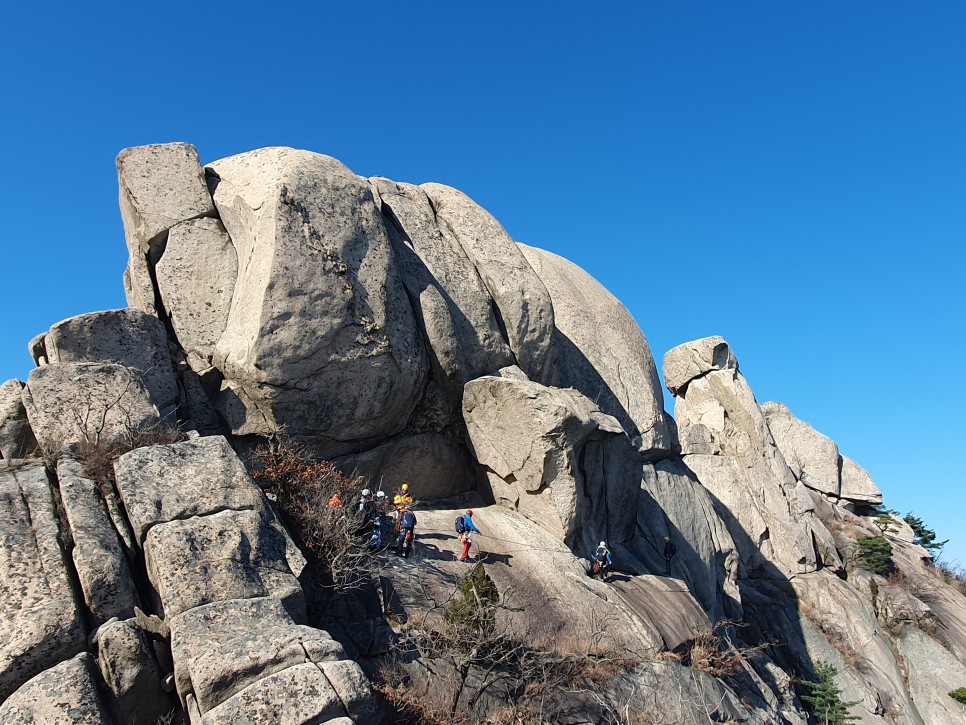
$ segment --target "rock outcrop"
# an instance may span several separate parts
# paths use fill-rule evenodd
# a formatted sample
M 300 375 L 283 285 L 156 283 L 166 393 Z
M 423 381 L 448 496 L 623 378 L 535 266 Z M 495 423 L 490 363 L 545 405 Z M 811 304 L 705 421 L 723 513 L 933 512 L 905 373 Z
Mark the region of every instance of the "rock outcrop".
M 38 368 L 0 386 L 0 719 L 3 723 L 378 724 L 387 710 L 424 709 L 477 721 L 732 721 L 804 725 L 812 719 L 803 683 L 833 665 L 832 683 L 860 723 L 966 722 L 950 691 L 966 684 L 966 586 L 954 572 L 941 573 L 909 524 L 876 516 L 882 495 L 866 471 L 781 403 L 758 404 L 729 344 L 719 336 L 684 343 L 664 355 L 664 383 L 677 399 L 674 419 L 664 411 L 657 369 L 646 338 L 626 308 L 587 273 L 559 256 L 515 242 L 493 216 L 455 188 L 360 177 L 331 157 L 287 148 L 261 149 L 203 165 L 192 145 L 168 144 L 125 150 L 117 159 L 121 209 L 129 258 L 123 281 L 131 308 L 85 314 L 58 322 L 27 344 Z M 360 486 L 393 494 L 404 481 L 417 500 L 415 542 L 408 560 L 377 551 L 353 565 L 374 524 L 355 519 Z M 290 508 L 296 486 L 318 494 L 328 484 L 313 460 L 287 479 L 254 449 L 261 443 L 332 461 L 350 478 L 298 510 Z M 469 506 L 477 512 L 470 556 L 484 563 L 484 597 L 470 581 L 453 519 Z M 590 577 L 589 556 L 603 539 L 615 560 L 606 582 Z M 870 539 L 889 555 L 875 567 L 862 549 Z M 466 629 L 473 641 L 455 641 L 443 625 Z

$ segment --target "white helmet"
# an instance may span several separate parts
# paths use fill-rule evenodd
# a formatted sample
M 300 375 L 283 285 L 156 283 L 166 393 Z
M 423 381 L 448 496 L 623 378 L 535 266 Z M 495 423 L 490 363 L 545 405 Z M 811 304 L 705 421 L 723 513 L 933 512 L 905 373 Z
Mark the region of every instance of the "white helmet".
M 601 541 L 599 545 L 599 548 L 606 548 L 606 543 L 603 541 Z
M 381 490 L 377 492 L 376 497 L 379 498 L 384 498 L 386 494 L 385 493 L 385 492 Z
M 365 497 L 371 496 L 371 491 L 367 488 L 362 490 L 361 494 L 364 498 Z

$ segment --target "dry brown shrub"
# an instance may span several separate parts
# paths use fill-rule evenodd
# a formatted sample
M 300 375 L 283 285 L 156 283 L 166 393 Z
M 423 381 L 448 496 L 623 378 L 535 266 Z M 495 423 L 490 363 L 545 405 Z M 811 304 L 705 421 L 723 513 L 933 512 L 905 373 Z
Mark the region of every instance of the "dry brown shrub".
M 74 451 L 89 477 L 103 487 L 114 483 L 113 462 L 122 455 L 137 448 L 176 443 L 184 439 L 184 433 L 178 428 L 161 424 L 157 424 L 145 428 L 128 430 L 123 437 L 113 441 L 107 441 L 99 437 L 88 437 L 75 444 Z
M 325 589 L 346 590 L 356 588 L 369 579 L 372 558 L 358 535 L 364 520 L 355 503 L 363 486 L 363 478 L 348 478 L 330 461 L 311 458 L 304 449 L 290 443 L 276 441 L 259 445 L 252 454 L 252 476 L 267 492 L 274 494 L 287 527 L 315 568 L 315 583 Z
M 737 674 L 746 668 L 747 660 L 769 647 L 773 643 L 764 643 L 753 647 L 735 644 L 730 635 L 730 630 L 748 625 L 730 620 L 721 620 L 709 631 L 695 633 L 693 642 L 683 658 L 685 664 L 693 669 L 705 671 L 715 677 L 719 677 Z

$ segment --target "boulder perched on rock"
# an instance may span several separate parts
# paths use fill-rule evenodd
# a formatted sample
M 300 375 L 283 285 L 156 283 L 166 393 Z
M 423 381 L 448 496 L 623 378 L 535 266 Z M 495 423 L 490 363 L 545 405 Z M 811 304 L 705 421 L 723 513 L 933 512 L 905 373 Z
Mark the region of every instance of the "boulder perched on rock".
M 840 493 L 841 498 L 873 505 L 882 504 L 882 494 L 868 473 L 860 466 L 852 460 L 845 456 L 840 456 L 840 463 L 841 468 L 840 473 L 841 484 Z
M 44 347 L 49 363 L 113 363 L 127 367 L 136 375 L 149 393 L 150 401 L 162 415 L 172 420 L 179 395 L 177 383 L 168 352 L 166 333 L 160 320 L 137 309 L 125 308 L 75 316 L 55 324 L 46 335 Z
M 650 458 L 659 458 L 668 453 L 673 443 L 665 418 L 659 375 L 646 338 L 624 305 L 586 272 L 571 262 L 554 254 L 522 244 L 518 246 L 550 293 L 554 311 L 554 328 L 552 332 L 551 365 L 547 375 L 535 380 L 551 386 L 576 389 L 595 402 L 602 411 L 617 418 L 633 442 Z
M 601 412 L 590 400 L 576 391 L 550 388 L 524 380 L 487 376 L 468 383 L 464 390 L 463 413 L 472 450 L 486 474 L 496 501 L 520 512 L 573 546 L 587 546 L 601 538 L 617 543 L 628 540 L 634 532 L 640 472 L 638 455 L 617 420 Z
M 235 433 L 272 433 L 285 426 L 289 435 L 312 442 L 323 455 L 344 453 L 402 430 L 425 385 L 425 353 L 394 260 L 390 243 L 368 184 L 333 158 L 291 149 L 271 147 L 211 163 L 213 199 L 238 254 L 238 276 L 226 324 L 212 358 L 227 380 L 218 407 Z
M 150 265 L 156 262 L 164 252 L 168 230 L 181 222 L 205 216 L 215 216 L 214 206 L 206 187 L 203 172 L 196 149 L 187 142 L 141 146 L 123 150 L 117 157 L 120 208 L 130 259 L 124 277 L 128 303 L 151 314 L 156 313 L 156 294 L 151 277 Z
M 775 402 L 768 402 L 761 405 L 761 409 L 770 432 L 795 478 L 811 489 L 836 497 L 840 496 L 839 463 L 839 452 L 834 442 L 791 414 L 786 406 Z

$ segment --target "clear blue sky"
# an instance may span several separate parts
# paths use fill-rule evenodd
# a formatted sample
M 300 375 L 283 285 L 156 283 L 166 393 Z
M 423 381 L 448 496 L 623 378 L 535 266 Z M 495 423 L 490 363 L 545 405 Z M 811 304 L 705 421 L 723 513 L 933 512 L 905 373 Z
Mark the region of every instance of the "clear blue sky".
M 872 473 L 891 507 L 919 514 L 950 543 L 947 554 L 966 563 L 962 461 L 966 396 L 956 371 L 966 358 L 963 281 L 966 255 L 966 2 L 769 2 L 515 3 L 155 3 L 14 3 L 5 7 L 0 28 L 0 190 L 3 198 L 0 379 L 25 378 L 30 368 L 26 341 L 63 317 L 125 305 L 121 278 L 126 256 L 117 204 L 115 155 L 126 146 L 183 140 L 195 143 L 204 162 L 265 145 L 290 145 L 335 156 L 357 173 L 413 182 L 438 181 L 460 188 L 492 212 L 516 239 L 574 259 L 624 301 L 647 334 L 656 358 L 678 343 L 715 333 L 728 338 L 759 401 L 780 400 Z

